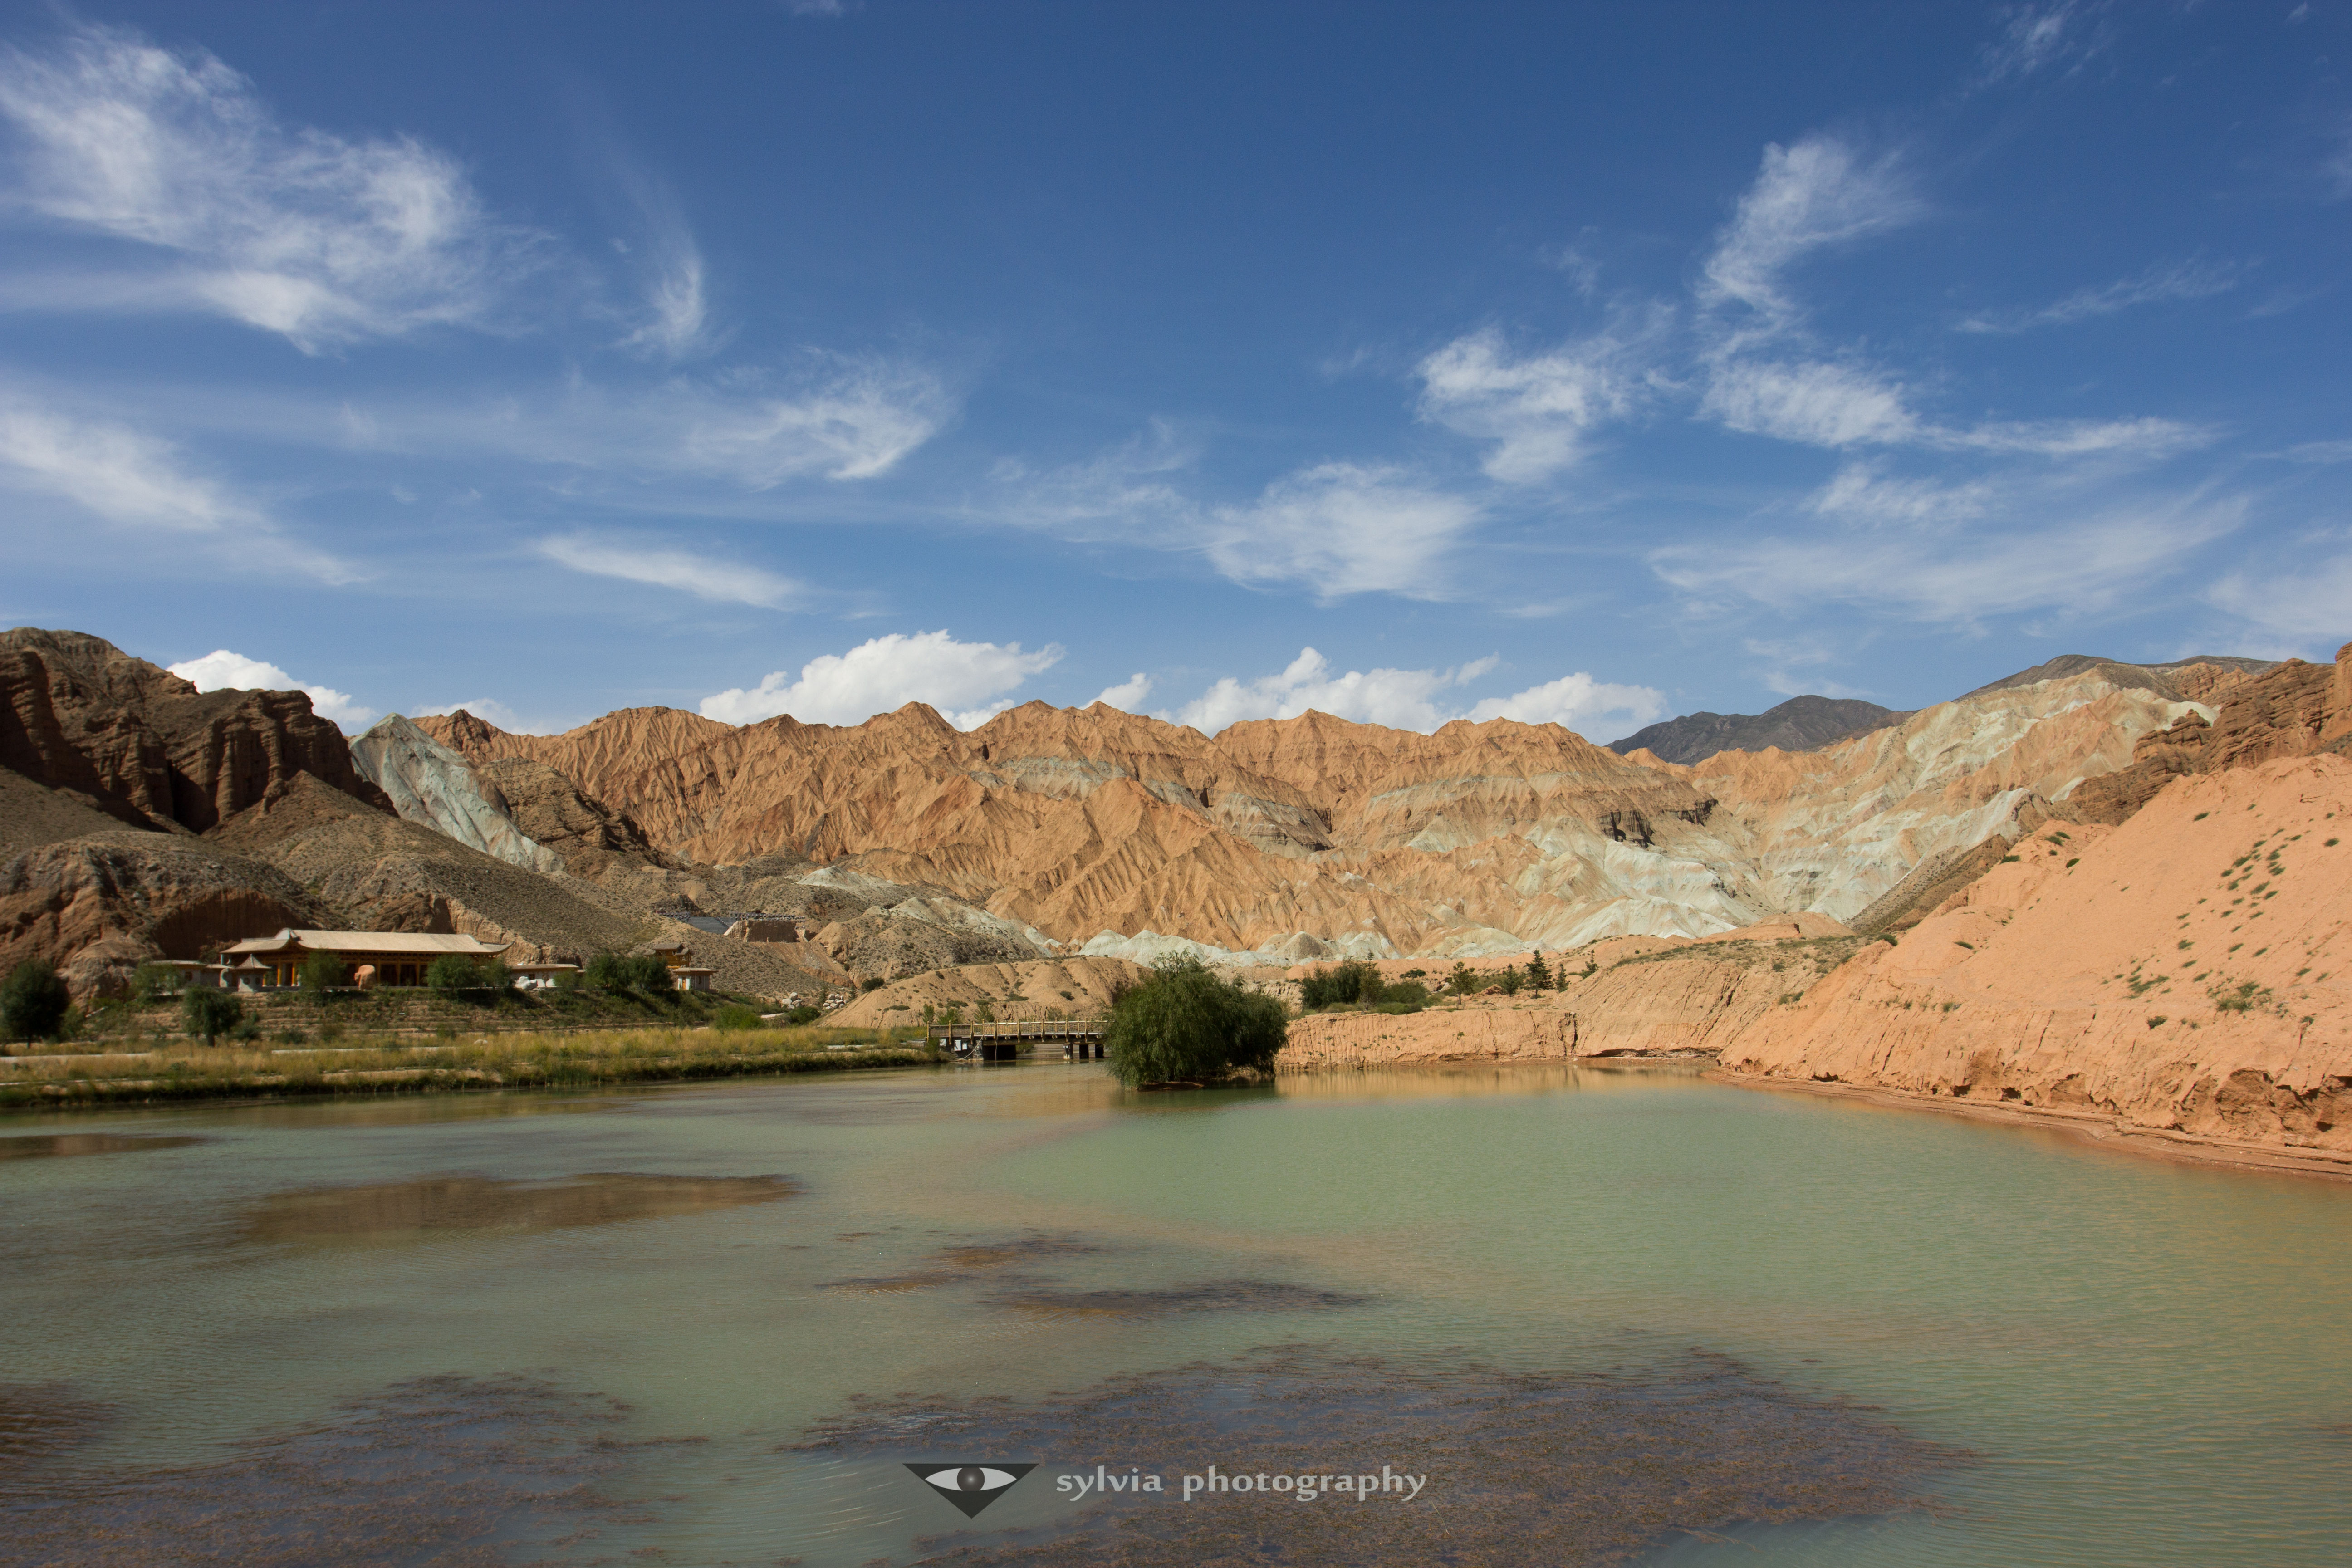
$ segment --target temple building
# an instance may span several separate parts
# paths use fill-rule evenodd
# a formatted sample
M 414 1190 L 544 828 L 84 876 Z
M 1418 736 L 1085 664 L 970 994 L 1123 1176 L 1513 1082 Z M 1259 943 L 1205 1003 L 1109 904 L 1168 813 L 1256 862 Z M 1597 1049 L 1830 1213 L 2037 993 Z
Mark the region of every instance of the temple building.
M 487 944 L 467 934 L 286 929 L 270 937 L 249 938 L 224 949 L 215 968 L 227 989 L 252 990 L 296 986 L 305 961 L 314 953 L 331 953 L 343 961 L 354 986 L 415 986 L 425 984 L 426 970 L 435 960 L 451 954 L 478 959 L 496 957 L 507 952 L 511 943 Z

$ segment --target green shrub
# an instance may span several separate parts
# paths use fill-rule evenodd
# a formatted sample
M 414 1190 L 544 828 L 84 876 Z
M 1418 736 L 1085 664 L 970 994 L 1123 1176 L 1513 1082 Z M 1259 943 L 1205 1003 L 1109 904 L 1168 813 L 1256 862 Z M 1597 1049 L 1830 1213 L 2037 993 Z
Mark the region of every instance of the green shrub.
M 0 985 L 0 1035 L 9 1039 L 28 1041 L 58 1037 L 72 1004 L 68 988 L 47 960 L 35 959 L 21 963 Z
M 331 989 L 343 988 L 350 984 L 349 966 L 340 955 L 331 952 L 312 952 L 306 958 L 301 970 L 300 984 L 305 993 L 315 995 Z
M 1480 989 L 1478 976 L 1465 963 L 1457 962 L 1451 973 L 1446 983 L 1447 990 L 1457 996 L 1466 996 Z
M 1403 1011 L 1415 1011 L 1427 1004 L 1430 993 L 1415 979 L 1384 984 L 1377 966 L 1366 962 L 1350 962 L 1328 970 L 1318 970 L 1301 982 L 1301 1002 L 1306 1010 L 1312 1011 L 1326 1007 L 1359 1005 Z
M 139 964 L 130 982 L 130 994 L 139 1002 L 152 1002 L 164 999 L 175 994 L 183 984 L 181 972 L 166 963 L 150 962 Z
M 492 995 L 507 991 L 512 980 L 502 960 L 495 957 L 479 958 L 450 952 L 435 959 L 427 968 L 425 979 L 430 991 L 445 998 Z
M 1240 1069 L 1269 1068 L 1287 1036 L 1284 1007 L 1273 997 L 1247 991 L 1216 976 L 1195 960 L 1170 962 L 1118 998 L 1105 1031 L 1105 1057 L 1114 1075 L 1129 1087 L 1219 1080 Z
M 306 1044 L 309 1037 L 304 1030 L 296 1026 L 289 1026 L 277 1031 L 271 1037 L 275 1043 L 285 1046 L 295 1047 Z
M 1489 989 L 1500 991 L 1507 995 L 1516 995 L 1523 987 L 1526 982 L 1526 976 L 1517 968 L 1505 968 L 1499 972 Z
M 882 988 L 887 983 L 884 978 L 877 976 L 870 976 L 861 981 L 860 991 L 868 993 Z
M 794 1026 L 804 1026 L 817 1022 L 823 1016 L 821 1008 L 814 1005 L 803 1005 L 789 1010 L 785 1016 L 786 1023 Z
M 583 975 L 586 984 L 598 990 L 612 991 L 627 988 L 623 971 L 624 959 L 618 954 L 604 951 L 592 956 L 585 966 Z
M 762 1019 L 756 1008 L 741 1004 L 729 1004 L 719 1007 L 712 1016 L 711 1022 L 714 1028 L 724 1031 L 735 1031 L 754 1029 L 761 1026 Z
M 658 954 L 646 953 L 621 960 L 619 966 L 622 988 L 651 995 L 663 995 L 676 993 L 676 985 L 667 963 Z
M 184 993 L 182 1004 L 183 1026 L 188 1035 L 201 1037 L 208 1047 L 219 1037 L 235 1029 L 246 1019 L 243 1001 L 225 991 L 207 985 L 192 985 Z

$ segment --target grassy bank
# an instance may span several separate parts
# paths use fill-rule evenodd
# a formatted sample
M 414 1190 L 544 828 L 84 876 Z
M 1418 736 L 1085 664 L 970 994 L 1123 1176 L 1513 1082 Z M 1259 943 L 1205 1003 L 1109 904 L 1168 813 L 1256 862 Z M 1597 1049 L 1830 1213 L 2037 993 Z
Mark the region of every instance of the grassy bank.
M 93 1056 L 26 1056 L 0 1059 L 0 1109 L 61 1109 L 173 1100 L 599 1086 L 920 1065 L 935 1058 L 919 1038 L 908 1044 L 887 1031 L 810 1027 L 730 1031 L 650 1028 L 580 1033 L 507 1033 L 428 1044 L 388 1040 L 350 1040 L 335 1047 L 273 1047 L 265 1044 L 179 1045 Z

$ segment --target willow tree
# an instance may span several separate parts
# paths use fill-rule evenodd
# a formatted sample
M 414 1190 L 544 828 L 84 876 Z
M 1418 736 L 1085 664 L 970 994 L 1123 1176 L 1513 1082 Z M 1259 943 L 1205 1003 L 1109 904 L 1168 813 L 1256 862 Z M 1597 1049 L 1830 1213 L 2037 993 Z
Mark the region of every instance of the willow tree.
M 1114 1075 L 1129 1087 L 1216 1082 L 1244 1069 L 1269 1069 L 1286 1037 L 1286 1010 L 1278 999 L 1244 989 L 1213 973 L 1195 959 L 1170 961 L 1118 998 L 1105 1030 L 1105 1059 Z

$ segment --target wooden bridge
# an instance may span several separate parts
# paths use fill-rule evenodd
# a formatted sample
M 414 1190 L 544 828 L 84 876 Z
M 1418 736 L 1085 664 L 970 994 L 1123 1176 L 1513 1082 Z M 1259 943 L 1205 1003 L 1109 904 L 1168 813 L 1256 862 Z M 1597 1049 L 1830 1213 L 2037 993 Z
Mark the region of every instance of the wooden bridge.
M 1025 1021 L 928 1026 L 927 1041 L 961 1058 L 983 1061 L 1009 1061 L 1023 1054 L 1039 1054 L 1058 1046 L 1066 1059 L 1101 1059 L 1104 1026 L 1100 1021 Z

